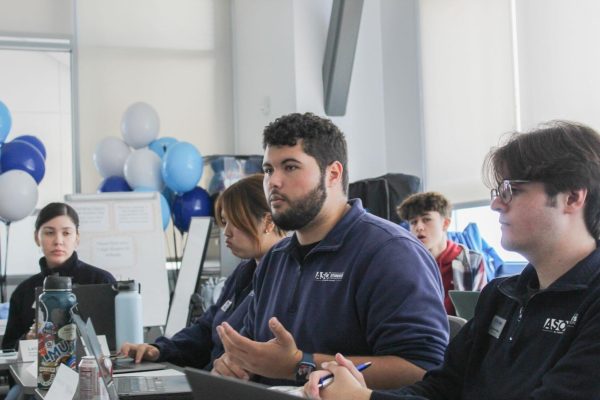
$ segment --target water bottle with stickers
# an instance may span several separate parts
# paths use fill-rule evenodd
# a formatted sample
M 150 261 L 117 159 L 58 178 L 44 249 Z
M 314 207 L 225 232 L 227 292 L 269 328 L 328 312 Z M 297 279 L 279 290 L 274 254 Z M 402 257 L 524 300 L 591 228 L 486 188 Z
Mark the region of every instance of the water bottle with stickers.
M 77 337 L 76 328 L 71 315 L 72 310 L 77 304 L 76 297 L 72 292 L 71 277 L 49 276 L 44 280 L 42 293 L 39 297 L 37 323 L 38 355 L 38 374 L 37 378 L 38 388 L 47 390 L 51 386 L 60 365 L 64 364 L 73 369 L 77 367 L 75 354 Z

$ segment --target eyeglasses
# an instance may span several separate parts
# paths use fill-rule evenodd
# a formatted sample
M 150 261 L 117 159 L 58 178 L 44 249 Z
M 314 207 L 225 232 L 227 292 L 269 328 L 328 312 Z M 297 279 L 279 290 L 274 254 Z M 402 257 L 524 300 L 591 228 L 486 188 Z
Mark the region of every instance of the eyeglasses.
M 496 189 L 492 189 L 490 193 L 492 202 L 496 197 L 500 197 L 500 200 L 505 204 L 509 204 L 511 201 L 513 196 L 512 189 L 512 184 L 520 184 L 532 182 L 529 180 L 503 180 Z

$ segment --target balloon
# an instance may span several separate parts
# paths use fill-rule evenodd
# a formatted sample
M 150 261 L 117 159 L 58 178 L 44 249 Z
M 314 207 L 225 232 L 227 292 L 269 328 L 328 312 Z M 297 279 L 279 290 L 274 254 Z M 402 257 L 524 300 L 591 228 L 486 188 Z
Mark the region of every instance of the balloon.
M 131 150 L 125 142 L 118 138 L 114 137 L 106 137 L 97 144 L 93 157 L 94 163 L 98 171 L 103 178 L 107 178 L 113 176 L 117 176 L 124 177 L 124 168 L 125 162 L 131 153 Z
M 212 215 L 212 202 L 207 192 L 202 187 L 197 187 L 192 190 L 181 195 L 176 196 L 173 206 L 173 221 L 175 225 L 181 233 L 187 232 L 189 228 L 191 217 L 196 216 L 208 216 Z
M 113 176 L 106 178 L 102 181 L 98 187 L 97 191 L 100 193 L 109 192 L 127 192 L 132 191 L 132 189 L 124 178 L 119 176 Z
M 11 222 L 20 220 L 31 214 L 35 207 L 38 199 L 38 188 L 36 182 L 28 173 L 21 170 L 15 169 L 6 172 L 0 175 L 0 218 L 7 222 Z
M 124 171 L 125 178 L 130 187 L 134 189 L 139 188 L 149 188 L 160 192 L 164 187 L 164 183 L 161 174 L 161 160 L 159 156 L 147 148 L 134 150 L 125 162 Z
M 0 100 L 0 144 L 4 143 L 5 139 L 10 131 L 12 123 L 12 120 L 10 112 L 4 103 Z
M 24 171 L 31 175 L 39 185 L 45 174 L 45 168 L 44 159 L 42 155 L 35 146 L 27 142 L 19 141 L 12 141 L 4 144 L 0 153 L 0 173 L 16 169 Z
M 178 193 L 184 193 L 193 189 L 198 183 L 202 175 L 203 169 L 203 161 L 202 157 L 198 151 L 192 144 L 185 142 L 179 142 L 172 145 L 169 148 L 163 159 L 162 168 L 162 176 L 167 187 Z
M 163 137 L 157 139 L 153 141 L 148 145 L 149 149 L 155 152 L 162 159 L 170 146 L 178 142 L 177 139 L 170 137 Z
M 164 196 L 170 206 L 172 206 L 176 196 L 176 193 L 170 189 L 169 189 L 166 185 L 161 194 Z
M 158 137 L 159 129 L 159 118 L 157 113 L 149 104 L 142 102 L 138 102 L 129 106 L 122 117 L 121 124 L 121 131 L 125 142 L 135 149 L 138 149 L 146 146 L 151 142 Z
M 163 195 L 159 193 L 160 195 L 161 208 L 162 224 L 164 231 L 168 227 L 169 223 L 171 217 L 169 204 L 167 200 Z M 140 187 L 135 189 L 134 191 L 139 192 L 155 192 L 154 189 Z
M 42 155 L 45 161 L 47 155 L 45 147 L 41 141 L 41 140 L 36 137 L 32 135 L 22 135 L 17 137 L 12 141 L 22 141 L 27 142 L 34 146 Z

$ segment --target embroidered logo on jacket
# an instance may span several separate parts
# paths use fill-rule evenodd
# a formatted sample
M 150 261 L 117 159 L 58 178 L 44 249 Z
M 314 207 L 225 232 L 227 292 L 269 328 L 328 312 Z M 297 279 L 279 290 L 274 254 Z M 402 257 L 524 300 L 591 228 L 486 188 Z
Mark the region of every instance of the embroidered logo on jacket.
M 341 281 L 343 278 L 344 273 L 342 272 L 316 272 L 315 276 L 315 280 L 318 281 L 325 281 L 330 282 Z
M 557 334 L 561 335 L 565 333 L 566 329 L 574 326 L 577 321 L 578 315 L 574 314 L 571 320 L 564 320 L 553 318 L 547 318 L 543 326 L 543 331 Z

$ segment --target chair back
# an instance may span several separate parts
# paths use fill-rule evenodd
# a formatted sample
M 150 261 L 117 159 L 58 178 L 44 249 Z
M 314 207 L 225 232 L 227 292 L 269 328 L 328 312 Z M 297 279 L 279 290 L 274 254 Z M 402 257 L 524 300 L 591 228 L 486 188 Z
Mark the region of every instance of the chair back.
M 450 340 L 452 340 L 458 333 L 467 322 L 467 320 L 463 318 L 455 316 L 449 315 L 448 314 L 449 330 L 450 336 Z

